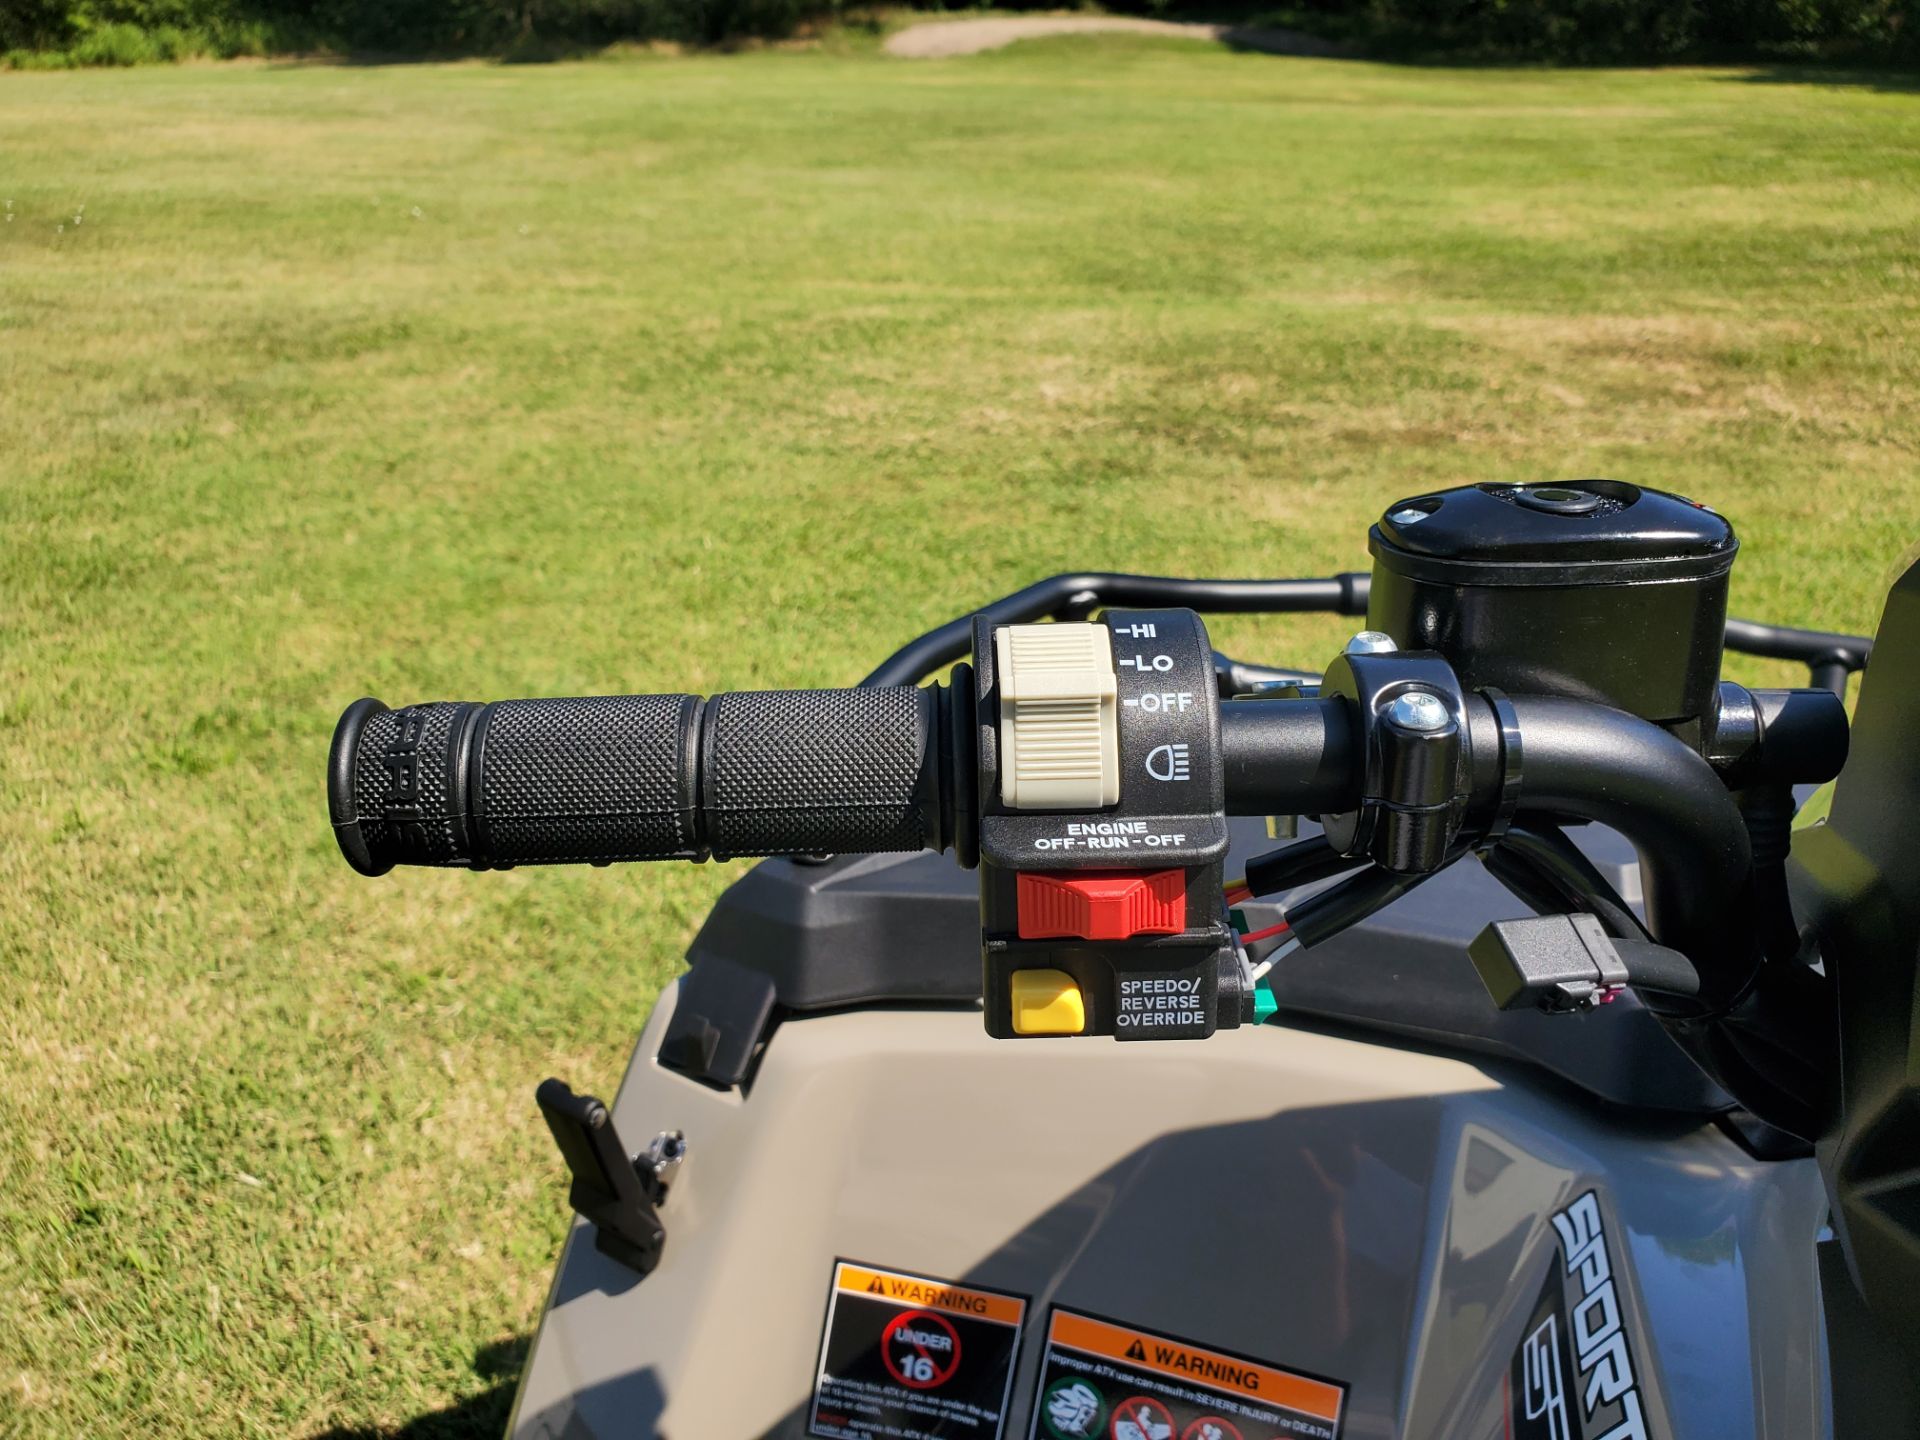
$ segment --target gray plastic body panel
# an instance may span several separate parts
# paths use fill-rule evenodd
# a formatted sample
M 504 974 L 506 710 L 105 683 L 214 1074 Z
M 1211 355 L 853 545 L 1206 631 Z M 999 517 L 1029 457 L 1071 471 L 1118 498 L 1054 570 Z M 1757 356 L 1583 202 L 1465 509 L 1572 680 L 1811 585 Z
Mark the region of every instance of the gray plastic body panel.
M 1266 1024 L 1197 1041 L 1125 1046 L 1104 1039 L 994 1042 L 967 1009 L 869 1009 L 791 1018 L 776 1031 L 748 1093 L 700 1085 L 652 1060 L 675 1004 L 675 986 L 662 996 L 614 1107 L 620 1131 L 634 1145 L 666 1127 L 685 1131 L 689 1156 L 661 1213 L 669 1234 L 660 1268 L 643 1281 L 596 1251 L 582 1225 L 572 1230 L 525 1373 L 510 1432 L 518 1440 L 749 1440 L 803 1435 L 832 1263 L 836 1256 L 1013 1291 L 1035 1302 L 1014 1378 L 1006 1435 L 1026 1437 L 1047 1306 L 1064 1305 L 1348 1383 L 1346 1437 L 1500 1437 L 1508 1376 L 1548 1276 L 1563 1264 L 1550 1217 L 1591 1189 L 1604 1219 L 1647 1435 L 1807 1440 L 1832 1433 L 1815 1249 L 1827 1204 L 1812 1161 L 1756 1162 L 1707 1121 L 1597 1111 L 1529 1068 Z

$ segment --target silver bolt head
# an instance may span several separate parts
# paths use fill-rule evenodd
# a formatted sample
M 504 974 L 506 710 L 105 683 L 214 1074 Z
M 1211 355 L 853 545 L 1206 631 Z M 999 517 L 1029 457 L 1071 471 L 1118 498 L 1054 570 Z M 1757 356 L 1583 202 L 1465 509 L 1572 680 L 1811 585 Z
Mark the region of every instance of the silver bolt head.
M 1438 695 L 1426 690 L 1408 690 L 1394 697 L 1385 709 L 1388 721 L 1400 728 L 1420 733 L 1428 733 L 1444 729 L 1451 720 L 1449 709 Z
M 1379 631 L 1367 630 L 1356 633 L 1346 644 L 1345 652 L 1349 654 L 1376 654 L 1391 653 L 1397 650 L 1397 646 L 1391 636 Z
M 687 1151 L 684 1132 L 676 1131 L 660 1131 L 648 1145 L 643 1160 L 658 1175 L 670 1173 L 684 1161 Z
M 1401 526 L 1409 526 L 1421 523 L 1430 517 L 1432 512 L 1413 508 L 1406 508 L 1389 513 L 1387 518 L 1391 522 Z

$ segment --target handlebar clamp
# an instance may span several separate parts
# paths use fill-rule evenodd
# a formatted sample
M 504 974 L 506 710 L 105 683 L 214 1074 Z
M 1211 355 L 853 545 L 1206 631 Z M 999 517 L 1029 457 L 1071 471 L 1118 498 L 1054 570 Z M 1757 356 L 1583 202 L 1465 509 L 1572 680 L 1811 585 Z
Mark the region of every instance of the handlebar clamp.
M 1321 817 L 1329 841 L 1339 853 L 1357 860 L 1369 859 L 1396 875 L 1423 875 L 1437 871 L 1456 857 L 1472 789 L 1473 769 L 1469 733 L 1468 695 L 1448 661 L 1436 654 L 1420 652 L 1342 653 L 1329 668 L 1321 687 L 1321 696 L 1347 699 L 1357 731 L 1361 773 L 1357 803 L 1350 810 Z

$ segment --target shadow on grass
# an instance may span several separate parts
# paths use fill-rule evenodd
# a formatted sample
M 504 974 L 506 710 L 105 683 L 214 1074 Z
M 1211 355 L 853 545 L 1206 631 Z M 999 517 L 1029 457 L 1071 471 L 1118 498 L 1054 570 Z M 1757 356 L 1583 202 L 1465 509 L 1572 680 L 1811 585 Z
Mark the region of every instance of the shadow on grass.
M 1920 54 L 1876 55 L 1870 46 L 1832 38 L 1824 55 L 1811 49 L 1790 51 L 1778 45 L 1702 43 L 1672 54 L 1641 53 L 1604 35 L 1589 36 L 1584 44 L 1550 53 L 1410 23 L 1383 18 L 1359 6 L 1335 12 L 1312 5 L 1273 4 L 1271 0 L 1210 0 L 1209 4 L 1181 12 L 1181 19 L 1210 20 L 1228 27 L 1220 41 L 1232 49 L 1365 60 L 1380 64 L 1449 70 L 1526 70 L 1565 72 L 1712 67 L 1738 68 L 1749 72 L 1725 78 L 1728 82 L 1865 88 L 1887 93 L 1920 93 Z
M 475 1375 L 489 1384 L 486 1390 L 454 1405 L 419 1416 L 395 1426 L 361 1425 L 337 1425 L 312 1435 L 309 1440 L 497 1440 L 505 1431 L 519 1376 L 527 1357 L 530 1341 L 526 1336 L 484 1345 L 475 1353 L 472 1368 Z
M 1255 24 L 1228 23 L 1228 27 L 1219 35 L 1219 43 L 1234 51 L 1312 58 L 1360 58 L 1362 52 L 1358 47 L 1349 43 L 1296 29 L 1268 27 Z
M 468 49 L 423 48 L 418 50 L 304 51 L 275 55 L 265 62 L 268 69 L 404 67 L 476 61 L 505 66 L 553 64 L 597 58 L 609 53 L 610 44 L 555 41 L 499 47 L 479 47 Z
M 1775 64 L 1744 75 L 1725 77 L 1727 83 L 1862 88 L 1888 94 L 1920 94 L 1920 71 L 1903 72 L 1863 68 L 1857 69 L 1826 66 Z

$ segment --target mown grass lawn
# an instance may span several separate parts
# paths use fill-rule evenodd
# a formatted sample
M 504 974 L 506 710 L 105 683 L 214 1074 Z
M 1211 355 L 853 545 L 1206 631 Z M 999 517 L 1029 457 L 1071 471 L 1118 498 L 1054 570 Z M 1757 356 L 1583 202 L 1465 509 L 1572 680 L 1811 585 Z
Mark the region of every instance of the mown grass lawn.
M 649 1003 L 727 873 L 723 868 L 351 876 L 329 839 L 320 784 L 327 734 L 345 702 L 849 683 L 891 646 L 972 603 L 1064 566 L 1230 574 L 1311 574 L 1365 565 L 1363 522 L 1394 497 L 1444 482 L 1602 474 L 1681 489 L 1730 512 L 1745 534 L 1736 610 L 1820 627 L 1868 628 L 1889 565 L 1920 532 L 1920 96 L 1896 86 L 1740 73 L 1490 73 L 1289 60 L 1141 40 L 1068 40 L 948 63 L 800 52 L 534 67 L 200 68 L 0 77 L 0 822 L 0 1434 L 361 1434 L 436 1415 L 411 1436 L 494 1431 L 565 1220 L 558 1169 L 530 1096 L 547 1073 L 610 1091 Z M 1220 624 L 1236 653 L 1312 663 L 1339 639 L 1333 620 Z

